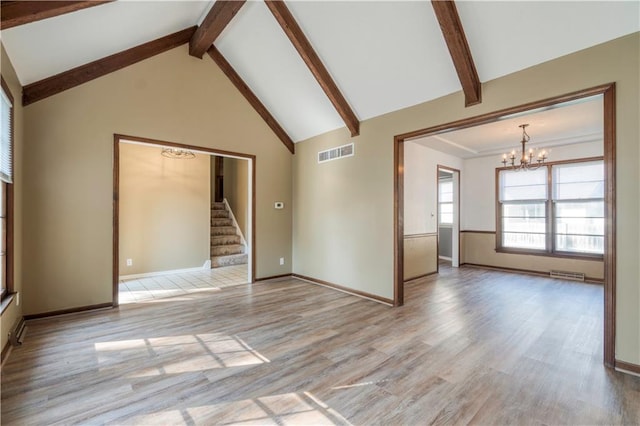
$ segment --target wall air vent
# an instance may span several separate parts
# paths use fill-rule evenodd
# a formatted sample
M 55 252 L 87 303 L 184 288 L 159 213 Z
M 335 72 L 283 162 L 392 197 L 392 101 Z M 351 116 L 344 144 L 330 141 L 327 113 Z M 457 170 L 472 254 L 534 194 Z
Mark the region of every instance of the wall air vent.
M 349 144 L 345 145 L 323 151 L 318 152 L 318 163 L 322 163 L 330 161 L 339 159 L 340 158 L 349 157 L 354 155 L 354 142 Z
M 580 281 L 585 281 L 585 276 L 583 273 L 573 272 L 559 271 L 551 270 L 550 273 L 550 277 L 555 278 L 571 280 Z

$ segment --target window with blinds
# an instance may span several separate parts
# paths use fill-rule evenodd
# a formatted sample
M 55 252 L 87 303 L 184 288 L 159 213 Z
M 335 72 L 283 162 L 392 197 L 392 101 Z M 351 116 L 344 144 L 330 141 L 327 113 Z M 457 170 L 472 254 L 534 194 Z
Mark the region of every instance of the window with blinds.
M 1 94 L 1 129 L 0 152 L 0 180 L 8 183 L 12 183 L 12 110 L 13 106 L 11 100 L 5 92 L 4 87 Z
M 553 185 L 554 235 L 555 248 L 557 251 L 570 252 L 604 254 L 604 165 L 602 161 L 575 163 L 552 166 Z
M 439 219 L 439 224 L 449 225 L 453 224 L 453 179 L 448 179 L 446 180 L 439 180 L 439 186 L 438 190 L 439 192 L 438 197 Z
M 547 188 L 547 168 L 543 167 L 536 170 L 524 172 L 518 172 L 510 170 L 504 170 L 500 172 L 499 197 L 501 208 L 502 247 L 541 250 L 546 250 L 547 220 L 546 216 Z
M 13 131 L 13 100 L 4 79 L 2 79 L 2 90 L 0 91 L 1 117 L 0 130 L 1 134 L 0 147 L 0 285 L 0 297 L 4 297 L 13 291 L 11 279 L 9 277 L 12 248 L 10 244 L 9 234 L 10 230 L 10 216 L 13 212 L 10 210 L 12 193 L 10 189 L 12 182 L 13 173 L 12 169 Z
M 499 174 L 498 197 L 499 248 L 541 252 L 550 254 L 591 255 L 602 255 L 604 251 L 605 208 L 604 201 L 604 165 L 602 160 L 591 160 L 562 163 L 552 163 L 535 170 L 524 171 L 500 170 Z

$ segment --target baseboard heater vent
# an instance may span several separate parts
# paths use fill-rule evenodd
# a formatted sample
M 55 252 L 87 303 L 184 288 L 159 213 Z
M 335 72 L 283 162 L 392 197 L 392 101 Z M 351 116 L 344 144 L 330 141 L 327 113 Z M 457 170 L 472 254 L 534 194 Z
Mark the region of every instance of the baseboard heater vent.
M 354 142 L 349 144 L 345 145 L 323 151 L 318 152 L 318 163 L 322 163 L 330 161 L 339 159 L 340 158 L 349 157 L 354 155 Z
M 585 275 L 582 273 L 575 272 L 559 271 L 551 270 L 549 274 L 550 274 L 550 277 L 555 278 L 571 280 L 584 282 L 585 280 Z

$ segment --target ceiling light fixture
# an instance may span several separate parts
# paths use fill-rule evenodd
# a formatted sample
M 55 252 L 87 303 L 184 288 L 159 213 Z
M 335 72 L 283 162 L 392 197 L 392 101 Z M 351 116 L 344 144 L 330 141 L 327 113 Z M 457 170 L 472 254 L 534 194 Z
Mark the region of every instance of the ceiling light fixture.
M 512 150 L 510 154 L 503 154 L 502 158 L 502 162 L 505 168 L 509 164 L 513 170 L 519 171 L 520 170 L 531 170 L 536 169 L 542 165 L 547 158 L 547 152 L 543 150 L 537 152 L 532 149 L 526 150 L 526 143 L 530 141 L 530 136 L 526 133 L 526 128 L 530 124 L 522 124 L 518 127 L 522 128 L 522 138 L 521 142 L 522 146 L 522 150 L 519 164 L 515 163 L 516 155 L 516 150 Z
M 177 159 L 191 159 L 195 158 L 195 153 L 189 150 L 176 148 L 163 148 L 161 154 L 163 156 L 168 158 Z

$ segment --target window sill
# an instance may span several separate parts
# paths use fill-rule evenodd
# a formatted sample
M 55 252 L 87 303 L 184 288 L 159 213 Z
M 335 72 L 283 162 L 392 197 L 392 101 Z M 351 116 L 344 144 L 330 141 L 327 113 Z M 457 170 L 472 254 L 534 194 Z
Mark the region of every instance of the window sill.
M 527 250 L 507 248 L 496 248 L 495 251 L 497 253 L 514 254 L 521 255 L 528 255 L 548 257 L 555 258 L 570 259 L 592 261 L 604 261 L 604 256 L 600 255 L 564 253 L 552 253 L 544 251 L 531 250 Z
M 14 299 L 16 293 L 9 293 L 3 297 L 1 302 L 0 303 L 0 315 L 3 314 L 6 309 L 7 309 Z

